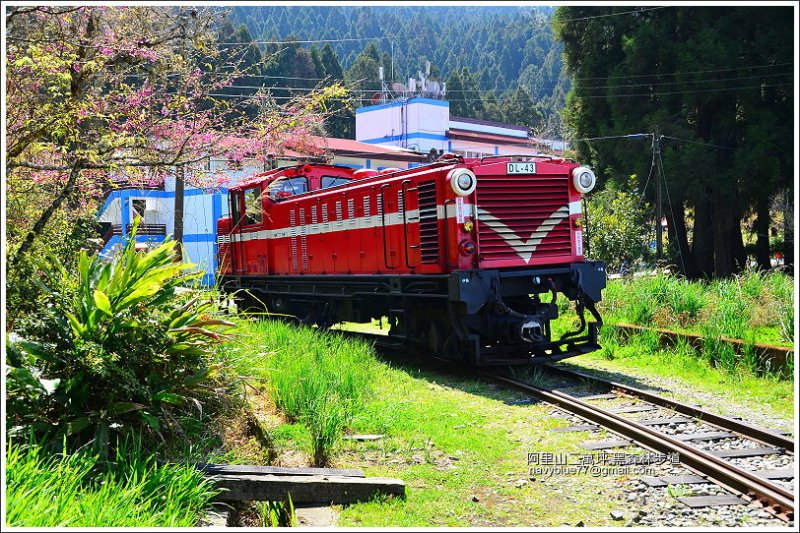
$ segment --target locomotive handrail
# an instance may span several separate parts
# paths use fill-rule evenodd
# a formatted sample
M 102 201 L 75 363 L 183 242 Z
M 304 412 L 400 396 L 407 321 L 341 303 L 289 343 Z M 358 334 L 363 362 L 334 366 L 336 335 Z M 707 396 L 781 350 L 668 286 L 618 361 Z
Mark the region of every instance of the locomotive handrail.
M 552 160 L 555 159 L 565 159 L 565 158 L 548 154 L 497 154 L 481 157 L 480 161 L 482 164 L 485 160 L 489 159 L 510 158 L 514 161 L 514 158 L 547 158 Z
M 451 264 L 449 255 L 450 247 L 449 245 L 450 239 L 448 228 L 448 204 L 455 204 L 455 200 L 451 199 L 447 199 L 443 204 L 444 210 L 444 227 L 443 232 L 445 236 L 445 251 L 444 255 L 447 267 L 450 268 L 457 267 L 457 264 Z
M 395 268 L 389 265 L 388 256 L 388 248 L 386 236 L 386 226 L 385 219 L 387 206 L 385 205 L 383 193 L 385 188 L 390 186 L 390 183 L 385 183 L 380 187 L 379 194 L 379 199 L 381 203 L 381 211 L 382 233 L 383 238 L 384 260 L 386 268 L 391 269 Z
M 401 182 L 401 189 L 403 197 L 403 229 L 404 249 L 404 253 L 406 266 L 410 269 L 415 268 L 410 263 L 409 258 L 410 254 L 409 253 L 410 248 L 408 243 L 407 210 L 406 185 L 413 180 L 407 179 Z

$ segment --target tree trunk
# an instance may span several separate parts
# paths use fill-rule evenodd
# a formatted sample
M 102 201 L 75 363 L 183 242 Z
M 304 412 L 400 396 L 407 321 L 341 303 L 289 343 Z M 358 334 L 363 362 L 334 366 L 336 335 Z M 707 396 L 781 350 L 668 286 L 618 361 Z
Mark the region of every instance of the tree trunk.
M 735 221 L 732 226 L 731 243 L 731 247 L 733 262 L 733 267 L 735 272 L 742 272 L 747 266 L 747 256 L 744 244 L 742 230 L 741 215 L 737 213 L 734 217 Z
M 676 212 L 673 220 L 669 227 L 670 235 L 670 244 L 674 243 L 677 249 L 678 255 L 678 263 L 684 276 L 690 279 L 694 279 L 698 277 L 694 259 L 688 244 L 688 238 L 685 215 L 684 199 L 681 199 L 675 206 Z
M 731 240 L 733 219 L 733 212 L 735 208 L 732 204 L 731 196 L 723 191 L 721 186 L 717 185 L 714 190 L 713 209 L 714 259 L 713 263 L 714 267 L 714 276 L 720 278 L 727 277 L 731 275 L 733 271 L 733 265 L 732 244 Z
M 756 260 L 759 267 L 765 270 L 771 268 L 770 260 L 769 233 L 770 220 L 769 205 L 769 199 L 763 195 L 759 195 L 757 198 L 755 229 L 757 238 L 756 243 Z
M 67 198 L 75 191 L 76 187 L 77 179 L 82 169 L 82 163 L 76 162 L 70 171 L 69 177 L 65 185 L 58 195 L 43 213 L 39 217 L 33 226 L 28 232 L 19 248 L 14 253 L 9 262 L 9 267 L 16 267 L 31 248 L 36 238 L 42 231 L 53 215 L 63 202 Z
M 695 218 L 693 232 L 692 257 L 696 267 L 696 273 L 698 277 L 710 277 L 714 269 L 714 235 L 712 223 L 711 202 L 707 197 L 699 197 L 695 207 Z

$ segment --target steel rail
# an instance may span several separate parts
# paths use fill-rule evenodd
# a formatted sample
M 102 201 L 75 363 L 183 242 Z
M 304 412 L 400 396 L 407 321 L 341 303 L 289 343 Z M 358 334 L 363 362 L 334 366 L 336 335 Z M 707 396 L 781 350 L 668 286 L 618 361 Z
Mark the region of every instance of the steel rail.
M 649 392 L 631 386 L 561 367 L 548 365 L 547 368 L 567 377 L 589 380 L 607 385 L 611 388 L 646 401 L 655 405 L 661 406 L 698 419 L 705 423 L 737 433 L 751 440 L 785 449 L 787 453 L 794 454 L 795 441 L 791 437 L 769 431 L 739 420 L 707 411 L 698 407 L 683 403 L 673 399 L 665 398 Z
M 605 410 L 558 391 L 546 390 L 514 379 L 478 370 L 478 375 L 488 380 L 494 381 L 534 396 L 569 411 L 652 449 L 665 453 L 678 453 L 682 463 L 709 477 L 713 481 L 760 503 L 765 507 L 771 509 L 775 515 L 790 522 L 794 517 L 794 495 L 789 490 L 755 474 L 732 464 L 706 451 L 694 447 L 648 427 Z
M 543 389 L 527 383 L 488 372 L 460 366 L 451 361 L 432 356 L 428 361 L 455 371 L 465 372 L 516 389 L 559 407 L 626 437 L 647 448 L 667 454 L 677 453 L 683 464 L 706 476 L 714 482 L 751 500 L 757 501 L 776 516 L 787 521 L 794 520 L 794 494 L 786 488 L 703 450 L 646 426 L 559 391 Z M 376 343 L 385 345 L 385 336 L 356 332 L 347 332 L 358 336 L 372 338 Z M 604 381 L 589 375 L 581 375 L 582 378 Z M 637 390 L 632 387 L 619 384 L 622 389 Z M 772 433 L 765 432 L 767 437 L 775 437 Z M 663 402 L 673 402 L 662 398 Z M 688 405 L 687 409 L 696 409 Z M 724 419 L 721 415 L 712 415 Z

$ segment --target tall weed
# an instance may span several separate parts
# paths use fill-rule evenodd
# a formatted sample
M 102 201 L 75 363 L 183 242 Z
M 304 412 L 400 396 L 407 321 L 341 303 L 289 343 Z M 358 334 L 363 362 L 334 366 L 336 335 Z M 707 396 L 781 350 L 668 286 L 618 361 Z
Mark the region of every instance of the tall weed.
M 189 466 L 159 465 L 151 458 L 143 457 L 137 447 L 127 448 L 125 456 L 110 464 L 101 462 L 99 457 L 84 450 L 73 453 L 54 454 L 39 445 L 22 445 L 13 440 L 8 443 L 6 457 L 6 524 L 16 527 L 194 527 L 211 500 L 218 493 L 196 468 Z
M 322 465 L 327 463 L 345 428 L 363 411 L 365 403 L 372 391 L 371 385 L 373 374 L 379 369 L 369 345 L 360 341 L 276 321 L 262 321 L 244 325 L 248 339 L 241 349 L 247 350 L 247 346 L 267 347 L 271 350 L 261 357 L 231 354 L 239 373 L 263 378 L 278 408 L 289 417 L 308 427 L 311 437 L 310 452 L 315 464 Z

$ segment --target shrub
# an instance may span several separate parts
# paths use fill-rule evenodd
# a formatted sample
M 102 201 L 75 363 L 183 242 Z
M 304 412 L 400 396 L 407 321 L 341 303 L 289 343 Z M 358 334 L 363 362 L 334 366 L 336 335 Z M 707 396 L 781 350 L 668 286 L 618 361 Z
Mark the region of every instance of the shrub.
M 175 242 L 168 240 L 150 252 L 136 252 L 134 233 L 118 256 L 109 261 L 81 252 L 77 262 L 77 272 L 72 272 L 55 259 L 40 268 L 50 274 L 43 284 L 50 296 L 49 307 L 41 323 L 28 327 L 25 339 L 15 339 L 8 347 L 8 424 L 17 431 L 32 431 L 38 440 L 45 437 L 58 444 L 65 438 L 76 447 L 93 439 L 96 452 L 105 456 L 114 435 L 142 432 L 151 437 L 169 438 L 180 431 L 176 416 L 215 398 L 213 385 L 220 368 L 211 361 L 210 347 L 226 337 L 224 331 L 234 325 L 212 317 L 212 303 L 200 303 L 197 298 L 186 301 L 175 291 L 180 285 L 194 280 L 202 274 L 189 272 L 193 266 L 174 262 Z

